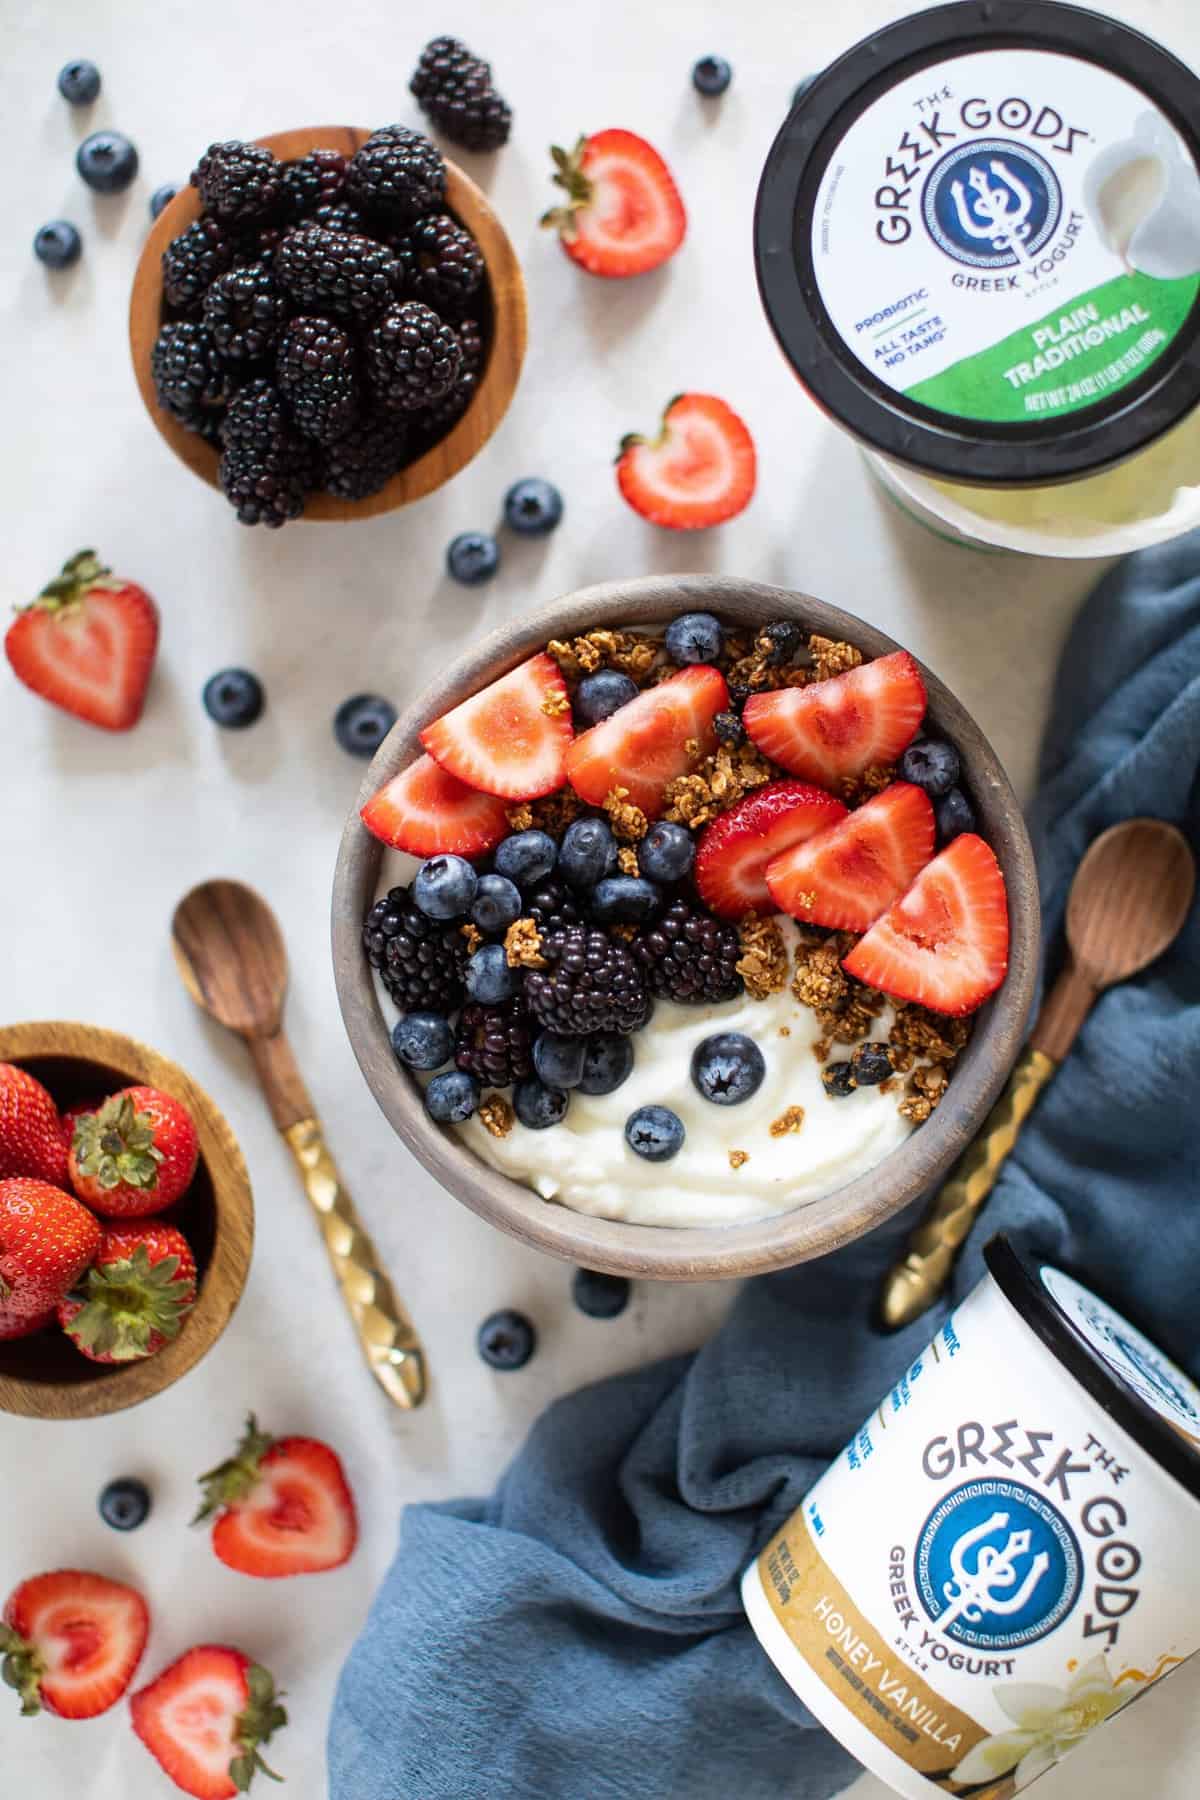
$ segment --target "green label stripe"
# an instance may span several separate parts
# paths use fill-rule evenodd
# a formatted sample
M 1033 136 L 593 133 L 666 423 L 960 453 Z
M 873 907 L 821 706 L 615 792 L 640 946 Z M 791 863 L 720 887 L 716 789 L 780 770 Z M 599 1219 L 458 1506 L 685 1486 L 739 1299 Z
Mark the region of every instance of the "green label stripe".
M 1172 341 L 1191 311 L 1200 287 L 1200 275 L 1162 281 L 1138 273 L 1123 275 L 1059 305 L 1055 310 L 992 346 L 905 390 L 909 398 L 934 409 L 960 417 L 997 422 L 1028 422 L 1063 415 L 1092 405 L 1137 379 Z

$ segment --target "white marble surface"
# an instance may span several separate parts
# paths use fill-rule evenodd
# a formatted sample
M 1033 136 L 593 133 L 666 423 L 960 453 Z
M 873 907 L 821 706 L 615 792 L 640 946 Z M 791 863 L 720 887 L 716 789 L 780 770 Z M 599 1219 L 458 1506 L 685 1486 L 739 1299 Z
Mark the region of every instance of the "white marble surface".
M 294 1723 L 278 1749 L 293 1800 L 324 1794 L 321 1745 L 336 1670 L 390 1556 L 403 1503 L 488 1487 L 545 1401 L 578 1382 L 702 1340 L 729 1298 L 716 1288 L 643 1289 L 621 1323 L 585 1321 L 569 1304 L 569 1272 L 492 1232 L 442 1195 L 394 1141 L 360 1078 L 339 1022 L 328 955 L 328 893 L 337 836 L 361 774 L 330 738 L 332 710 L 350 692 L 377 686 L 400 702 L 462 642 L 507 615 L 589 580 L 657 569 L 723 570 L 810 589 L 878 621 L 930 662 L 977 714 L 1023 791 L 1028 791 L 1056 651 L 1094 568 L 983 558 L 936 541 L 894 514 L 872 489 L 856 455 L 797 393 L 759 314 L 748 243 L 756 176 L 795 79 L 900 11 L 886 0 L 801 8 L 775 0 L 733 9 L 714 0 L 608 0 L 602 9 L 462 0 L 453 8 L 314 1 L 61 1 L 6 9 L 0 93 L 7 128 L 0 239 L 7 598 L 30 596 L 69 553 L 89 543 L 161 601 L 163 649 L 145 721 L 134 735 L 111 739 L 52 713 L 0 672 L 2 1016 L 83 1018 L 142 1036 L 179 1060 L 219 1098 L 244 1146 L 257 1190 L 258 1250 L 243 1306 L 215 1353 L 170 1394 L 112 1421 L 54 1426 L 0 1418 L 0 1594 L 29 1570 L 76 1562 L 139 1578 L 155 1608 L 148 1672 L 204 1637 L 236 1640 L 273 1667 L 289 1690 Z M 448 492 L 359 528 L 295 525 L 276 535 L 241 530 L 217 498 L 174 463 L 142 415 L 125 352 L 125 303 L 154 185 L 185 176 L 207 141 L 307 122 L 416 120 L 405 83 L 420 44 L 448 24 L 493 57 L 519 120 L 513 144 L 480 169 L 527 265 L 532 349 L 516 403 L 500 435 Z M 295 966 L 289 1025 L 347 1177 L 429 1344 L 435 1383 L 430 1405 L 411 1418 L 387 1410 L 360 1364 L 318 1244 L 239 1047 L 205 1024 L 176 982 L 166 939 L 171 906 L 189 884 L 217 872 L 257 882 L 280 913 Z M 342 1449 L 362 1506 L 363 1543 L 346 1571 L 263 1589 L 226 1572 L 186 1530 L 195 1473 L 222 1455 L 249 1404 L 274 1428 L 325 1434 Z M 535 228 L 547 194 L 545 145 L 612 123 L 643 131 L 670 156 L 691 211 L 688 246 L 667 271 L 625 287 L 587 280 Z M 668 396 L 686 386 L 721 392 L 747 417 L 761 448 L 761 492 L 742 520 L 697 542 L 653 532 L 621 505 L 610 463 L 620 433 L 652 424 Z M 1187 1671 L 1044 1780 L 1038 1800 L 1185 1800 L 1200 1771 L 1197 1676 Z M 170 1790 L 117 1713 L 92 1725 L 22 1724 L 0 1708 L 3 1791 L 26 1800 L 155 1800 Z M 505 544 L 506 566 L 492 587 L 472 592 L 446 583 L 440 556 L 455 530 L 492 526 L 505 485 L 530 471 L 550 475 L 566 493 L 566 523 L 545 545 Z M 142 176 L 126 196 L 95 201 L 73 174 L 76 140 L 100 122 L 126 129 L 141 149 Z M 256 668 L 269 691 L 266 718 L 244 737 L 215 732 L 198 705 L 203 678 L 229 662 Z M 502 1303 L 525 1307 L 541 1328 L 541 1353 L 523 1374 L 496 1378 L 474 1356 L 475 1323 Z M 93 1501 L 104 1480 L 123 1471 L 146 1474 L 158 1495 L 152 1523 L 125 1541 L 100 1526 Z M 85 260 L 72 274 L 47 280 L 27 248 L 37 224 L 61 213 L 85 232 Z M 1192 0 L 1127 0 L 1125 15 L 1200 60 L 1200 24 Z M 69 111 L 53 89 L 57 67 L 78 54 L 101 64 L 105 90 L 91 113 Z M 735 86 L 718 106 L 702 105 L 687 83 L 693 57 L 715 48 L 736 64 Z M 854 1800 L 882 1800 L 884 1789 L 864 1779 Z

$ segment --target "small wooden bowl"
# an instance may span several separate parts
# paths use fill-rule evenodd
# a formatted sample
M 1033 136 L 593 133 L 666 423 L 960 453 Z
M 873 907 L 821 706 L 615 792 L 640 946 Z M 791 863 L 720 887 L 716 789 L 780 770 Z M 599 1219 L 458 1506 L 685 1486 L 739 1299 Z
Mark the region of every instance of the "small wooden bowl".
M 56 1022 L 0 1026 L 0 1061 L 19 1063 L 47 1087 L 61 1108 L 131 1085 L 154 1085 L 184 1102 L 196 1123 L 201 1149 L 195 1177 L 186 1195 L 165 1216 L 180 1228 L 193 1249 L 198 1272 L 198 1296 L 177 1338 L 152 1357 L 122 1366 L 90 1362 L 55 1328 L 25 1339 L 0 1342 L 0 1411 L 49 1420 L 97 1417 L 125 1409 L 166 1390 L 198 1362 L 216 1342 L 238 1303 L 247 1278 L 253 1242 L 253 1200 L 246 1166 L 230 1127 L 210 1099 L 177 1065 L 131 1038 L 88 1025 Z
M 637 1277 L 682 1281 L 751 1276 L 826 1254 L 887 1220 L 940 1180 L 973 1139 L 1005 1081 L 1022 1041 L 1037 974 L 1040 920 L 1036 869 L 1018 802 L 993 749 L 963 707 L 931 672 L 924 668 L 931 731 L 957 746 L 982 833 L 995 850 L 1007 883 L 1011 923 L 1010 966 L 1003 988 L 982 1008 L 940 1108 L 877 1167 L 821 1200 L 756 1222 L 720 1228 L 651 1226 L 594 1218 L 544 1200 L 530 1188 L 489 1167 L 427 1116 L 419 1087 L 397 1063 L 371 971 L 361 949 L 361 923 L 378 889 L 383 848 L 362 826 L 356 807 L 343 833 L 333 893 L 333 952 L 340 1003 L 352 1046 L 376 1099 L 400 1138 L 444 1187 L 468 1207 L 525 1242 L 582 1266 Z M 357 805 L 421 754 L 418 733 L 425 725 L 556 638 L 569 638 L 600 626 L 660 625 L 683 612 L 708 611 L 749 628 L 790 616 L 811 632 L 853 643 L 872 659 L 901 647 L 883 632 L 814 597 L 726 577 L 663 576 L 608 583 L 585 589 L 501 627 L 453 662 L 403 714 L 370 765 Z
M 320 493 L 309 496 L 303 519 L 348 522 L 396 510 L 442 486 L 476 455 L 500 424 L 512 400 L 524 358 L 527 335 L 526 293 L 520 266 L 508 236 L 484 194 L 458 166 L 447 161 L 446 206 L 475 236 L 485 258 L 492 316 L 492 338 L 484 374 L 470 406 L 446 437 L 393 477 L 380 492 L 353 503 Z M 185 429 L 158 405 L 151 373 L 151 353 L 163 316 L 161 256 L 167 245 L 201 215 L 199 192 L 189 185 L 181 190 L 159 216 L 146 239 L 132 286 L 129 326 L 133 367 L 141 396 L 153 424 L 180 460 L 214 488 L 218 486 L 219 451 L 198 435 Z M 286 162 L 318 148 L 331 148 L 351 156 L 370 134 L 355 127 L 304 127 L 255 140 Z

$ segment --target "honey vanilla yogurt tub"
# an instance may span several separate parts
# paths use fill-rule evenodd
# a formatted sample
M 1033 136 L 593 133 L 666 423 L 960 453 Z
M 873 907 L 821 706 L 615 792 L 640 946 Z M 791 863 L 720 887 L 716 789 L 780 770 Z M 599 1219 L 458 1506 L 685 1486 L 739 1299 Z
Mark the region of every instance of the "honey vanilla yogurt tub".
M 986 1248 L 988 1274 L 921 1353 L 743 1578 L 743 1602 L 760 1643 L 799 1698 L 845 1747 L 896 1792 L 916 1800 L 947 1794 L 1001 1800 L 1026 1788 L 1096 1727 L 1200 1648 L 1200 1389 L 1142 1333 L 1069 1275 L 996 1238 Z

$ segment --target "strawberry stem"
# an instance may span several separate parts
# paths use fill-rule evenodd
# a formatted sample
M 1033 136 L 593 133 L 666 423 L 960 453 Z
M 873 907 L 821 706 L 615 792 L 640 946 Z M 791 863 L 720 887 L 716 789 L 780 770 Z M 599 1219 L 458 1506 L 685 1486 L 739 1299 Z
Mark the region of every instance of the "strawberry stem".
M 10 1627 L 0 1621 L 0 1679 L 21 1696 L 21 1717 L 33 1717 L 41 1711 L 40 1686 L 44 1665 L 38 1651 Z
M 131 1097 L 124 1095 L 112 1097 L 94 1114 L 81 1116 L 76 1122 L 73 1150 L 81 1174 L 98 1182 L 106 1191 L 124 1185 L 148 1191 L 156 1187 L 162 1154 L 154 1144 L 154 1126 L 150 1115 L 136 1112 Z
M 246 1498 L 259 1480 L 261 1459 L 275 1440 L 270 1434 L 260 1431 L 254 1413 L 249 1413 L 244 1432 L 232 1457 L 198 1478 L 205 1497 L 191 1524 L 200 1524 L 213 1514 Z
M 90 589 L 103 583 L 111 573 L 111 569 L 102 564 L 93 550 L 83 550 L 65 562 L 59 575 L 47 583 L 35 600 L 14 610 L 21 612 L 37 609 L 54 614 L 60 614 L 80 604 Z

